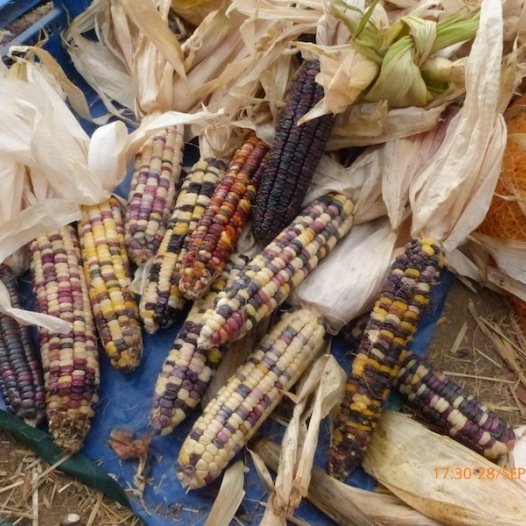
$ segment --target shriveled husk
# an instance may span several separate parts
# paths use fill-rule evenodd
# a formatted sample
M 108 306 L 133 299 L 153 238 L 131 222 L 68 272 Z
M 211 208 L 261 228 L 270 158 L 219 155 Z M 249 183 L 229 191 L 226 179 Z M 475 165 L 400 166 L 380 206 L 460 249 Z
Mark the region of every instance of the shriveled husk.
M 3 102 L 0 112 L 0 153 L 8 162 L 17 164 L 21 173 L 26 175 L 26 184 L 23 190 L 23 210 L 12 209 L 13 214 L 0 224 L 0 263 L 6 259 L 37 236 L 50 233 L 80 218 L 81 206 L 99 203 L 109 198 L 113 190 L 125 177 L 127 164 L 147 136 L 157 130 L 173 124 L 184 124 L 216 116 L 203 111 L 192 115 L 172 112 L 144 120 L 140 128 L 130 134 L 122 122 L 115 122 L 99 127 L 89 138 L 65 102 L 65 93 L 44 64 L 37 61 L 30 47 L 27 59 L 19 58 L 8 75 L 0 79 L 0 92 Z M 28 313 L 23 315 L 10 309 L 6 296 L 2 295 L 2 309 L 24 322 L 32 322 L 54 331 L 57 327 L 56 322 Z M 59 325 L 64 330 L 64 321 Z
M 354 226 L 348 235 L 321 264 L 293 293 L 290 301 L 295 304 L 306 305 L 323 314 L 327 330 L 336 335 L 340 328 L 352 319 L 369 310 L 387 273 L 392 260 L 398 236 L 391 228 L 388 219 L 384 218 Z
M 220 109 L 223 116 L 211 127 L 194 127 L 192 135 L 206 134 L 209 148 L 215 155 L 227 157 L 237 145 L 232 139 L 232 127 L 253 128 L 258 124 L 252 113 L 261 113 L 261 104 L 275 118 L 291 73 L 291 43 L 303 33 L 314 33 L 321 11 L 298 7 L 292 10 L 294 15 L 287 18 L 266 17 L 259 10 L 257 17 L 252 15 L 250 2 L 221 2 L 201 20 L 193 33 L 182 44 L 169 31 L 167 22 L 169 1 L 143 2 L 135 0 L 123 3 L 112 0 L 95 0 L 89 8 L 72 22 L 65 35 L 68 49 L 77 68 L 112 111 L 116 113 L 114 101 L 124 105 L 139 117 L 168 109 L 192 113 L 200 111 L 205 104 L 214 114 Z M 98 63 L 105 58 L 115 72 L 99 73 Z M 94 28 L 99 41 L 88 41 L 83 34 Z M 270 75 L 277 75 L 272 84 Z
M 269 501 L 269 508 L 274 516 L 285 518 L 292 515 L 308 492 L 315 452 L 318 441 L 321 420 L 342 400 L 346 381 L 345 373 L 332 356 L 325 354 L 312 365 L 303 377 L 298 386 L 294 395 L 290 395 L 295 403 L 293 413 L 282 440 L 279 465 L 273 491 Z
M 468 236 L 482 221 L 488 209 L 498 177 L 505 144 L 506 130 L 499 106 L 501 91 L 500 77 L 502 54 L 502 14 L 500 0 L 485 0 L 482 4 L 479 29 L 466 63 L 466 94 L 463 105 L 448 125 L 445 137 L 435 154 L 412 182 L 409 188 L 412 217 L 412 237 L 428 236 L 443 243 L 446 251 L 450 251 L 466 240 Z
M 225 0 L 171 0 L 171 7 L 176 14 L 187 20 L 196 26 L 200 24 L 205 17 L 212 11 L 219 9 Z
M 439 435 L 429 430 L 406 415 L 385 411 L 373 434 L 363 461 L 365 470 L 407 504 L 427 516 L 450 526 L 492 526 L 503 525 L 510 526 L 523 524 L 526 511 L 526 483 L 517 476 L 512 479 L 512 471 L 494 464 L 448 437 Z
M 405 504 L 391 493 L 378 493 L 364 490 L 347 485 L 331 477 L 323 470 L 315 466 L 311 473 L 311 483 L 308 490 L 308 500 L 331 518 L 337 523 L 352 526 L 439 526 L 441 523 L 428 518 Z M 276 471 L 280 454 L 280 447 L 277 443 L 264 439 L 256 443 L 255 451 L 259 458 L 271 469 Z
M 245 495 L 244 484 L 244 473 L 245 467 L 242 461 L 240 460 L 233 464 L 226 470 L 221 483 L 221 486 L 213 504 L 204 526 L 228 526 L 233 519 Z

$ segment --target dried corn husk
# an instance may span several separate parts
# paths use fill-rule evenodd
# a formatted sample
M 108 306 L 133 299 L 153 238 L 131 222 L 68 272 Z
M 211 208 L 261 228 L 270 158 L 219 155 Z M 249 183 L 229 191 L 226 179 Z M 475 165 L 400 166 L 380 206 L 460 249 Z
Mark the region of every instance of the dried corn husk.
M 194 25 L 199 25 L 206 16 L 211 12 L 220 8 L 224 0 L 171 0 L 171 6 L 174 12 Z
M 488 209 L 498 176 L 505 144 L 506 130 L 503 118 L 499 112 L 500 82 L 500 70 L 502 55 L 502 18 L 501 3 L 496 0 L 485 0 L 482 4 L 479 29 L 466 64 L 466 95 L 463 106 L 449 124 L 443 141 L 438 150 L 410 186 L 410 200 L 413 213 L 411 236 L 416 237 L 426 235 L 443 242 L 447 252 L 453 250 L 479 225 Z
M 326 354 L 318 359 L 309 369 L 296 390 L 295 394 L 291 396 L 295 403 L 292 417 L 287 427 L 283 438 L 278 470 L 274 488 L 269 500 L 270 513 L 283 519 L 293 514 L 295 509 L 299 506 L 301 499 L 307 495 L 311 479 L 311 472 L 314 460 L 314 455 L 318 441 L 320 422 L 334 407 L 338 405 L 343 397 L 346 379 L 345 373 L 332 356 Z
M 293 293 L 290 301 L 294 304 L 306 305 L 321 313 L 324 317 L 327 330 L 335 335 L 343 325 L 352 319 L 369 310 L 389 269 L 398 236 L 392 229 L 388 220 L 385 218 L 354 226 L 348 235 L 321 264 L 318 268 L 301 283 Z
M 199 112 L 204 104 L 209 104 L 210 111 L 215 112 L 220 108 L 225 116 L 216 122 L 223 132 L 235 122 L 243 127 L 254 127 L 250 108 L 261 104 L 256 95 L 261 86 L 260 77 L 271 69 L 277 60 L 282 64 L 273 71 L 280 74 L 275 87 L 262 97 L 276 114 L 275 105 L 281 103 L 283 87 L 288 79 L 290 60 L 283 60 L 284 55 L 290 55 L 291 43 L 302 33 L 315 31 L 319 11 L 298 8 L 292 18 L 268 18 L 247 14 L 250 6 L 235 2 L 223 2 L 207 14 L 189 38 L 180 45 L 174 35 L 169 32 L 167 22 L 169 1 L 143 2 L 137 1 L 121 3 L 114 0 L 96 0 L 87 11 L 74 20 L 65 35 L 73 59 L 77 67 L 104 101 L 118 100 L 140 116 L 170 109 L 188 112 Z M 99 60 L 109 54 L 113 56 L 112 62 L 120 65 L 108 88 L 96 70 Z M 87 41 L 83 34 L 96 28 L 99 41 L 94 43 Z M 220 146 L 211 144 L 221 154 L 230 136 L 219 138 Z M 194 135 L 201 135 L 206 128 L 193 129 Z M 307 19 L 299 13 L 309 12 Z
M 450 97 L 449 90 L 456 95 L 455 82 L 461 89 L 463 84 L 462 61 L 448 59 L 441 50 L 447 47 L 450 51 L 452 45 L 470 39 L 475 35 L 478 23 L 477 14 L 471 17 L 459 14 L 436 21 L 422 17 L 422 11 L 401 17 L 390 23 L 385 7 L 375 2 L 365 11 L 363 5 L 347 6 L 344 2 L 332 4 L 332 13 L 346 24 L 352 37 L 338 43 L 343 45 L 329 47 L 316 44 L 298 44 L 301 48 L 320 59 L 321 70 L 317 80 L 325 87 L 325 97 L 301 121 L 305 121 L 329 113 L 343 113 L 359 98 L 371 102 L 385 101 L 392 108 L 403 108 L 413 106 L 426 107 L 431 101 L 442 102 Z M 437 56 L 441 51 L 440 62 L 437 68 Z
M 336 118 L 332 134 L 327 146 L 327 151 L 332 151 L 347 147 L 375 145 L 429 131 L 438 124 L 446 107 L 462 93 L 461 92 L 451 93 L 449 97 L 439 105 L 426 108 L 411 107 L 400 109 L 389 109 L 386 101 L 371 103 L 365 102 L 357 103 Z
M 325 513 L 337 523 L 352 526 L 438 526 L 442 524 L 428 518 L 409 507 L 392 494 L 388 493 L 376 493 L 349 486 L 331 477 L 323 470 L 315 466 L 312 470 L 307 499 Z M 262 461 L 273 470 L 277 469 L 280 452 L 280 446 L 276 443 L 265 439 L 260 441 L 255 445 L 256 457 L 255 462 Z
M 369 444 L 363 463 L 364 469 L 406 503 L 427 516 L 451 526 L 464 526 L 523 525 L 526 512 L 526 483 L 522 480 L 512 480 L 503 475 L 488 479 L 491 468 L 496 473 L 506 473 L 496 465 L 446 436 L 435 434 L 405 415 L 386 411 L 381 418 Z
M 144 121 L 139 129 L 129 134 L 123 122 L 116 122 L 99 127 L 90 139 L 64 101 L 65 95 L 43 63 L 32 62 L 36 54 L 29 53 L 27 61 L 22 58 L 12 67 L 16 75 L 8 75 L 0 79 L 0 92 L 3 102 L 0 112 L 0 152 L 3 158 L 24 169 L 27 174 L 27 184 L 23 192 L 24 209 L 18 213 L 15 209 L 12 216 L 0 224 L 0 262 L 4 261 L 12 254 L 38 236 L 55 230 L 80 218 L 80 205 L 96 204 L 108 198 L 115 187 L 126 176 L 126 166 L 148 134 L 172 124 L 185 124 L 212 117 L 208 112 L 201 112 L 193 115 L 171 112 Z M 20 319 L 50 328 L 46 318 L 27 313 L 22 317 L 20 313 L 12 310 L 4 295 L 1 308 Z
M 240 460 L 233 464 L 226 470 L 221 483 L 221 486 L 213 504 L 204 526 L 228 526 L 231 522 L 245 495 L 244 486 L 244 473 L 245 467 L 242 461 Z

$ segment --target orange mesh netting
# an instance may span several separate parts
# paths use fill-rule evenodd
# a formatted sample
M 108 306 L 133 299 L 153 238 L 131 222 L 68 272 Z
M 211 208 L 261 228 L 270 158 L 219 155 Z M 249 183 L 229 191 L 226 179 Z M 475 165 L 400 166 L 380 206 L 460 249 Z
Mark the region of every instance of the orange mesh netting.
M 501 172 L 489 210 L 484 220 L 476 231 L 500 240 L 507 240 L 526 241 L 526 215 L 522 209 L 526 209 L 526 150 L 509 136 L 503 158 Z M 526 133 L 526 95 L 522 95 L 511 105 L 506 114 L 508 135 Z M 513 296 L 512 303 L 518 320 L 524 333 L 526 334 L 526 302 Z

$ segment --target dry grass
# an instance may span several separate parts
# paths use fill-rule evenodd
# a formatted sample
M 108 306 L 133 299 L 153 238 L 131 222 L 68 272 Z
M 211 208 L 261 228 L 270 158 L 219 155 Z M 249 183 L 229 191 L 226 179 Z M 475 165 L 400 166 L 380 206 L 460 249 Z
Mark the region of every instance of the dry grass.
M 6 433 L 0 431 L 0 516 L 18 526 L 55 526 L 73 523 L 65 521 L 68 515 L 78 515 L 78 526 L 111 526 L 115 525 L 136 526 L 139 522 L 128 509 L 107 499 L 100 493 L 69 477 L 54 470 L 49 470 L 50 466 L 38 458 L 30 451 L 22 448 Z
M 514 320 L 507 302 L 500 296 L 486 289 L 471 290 L 456 282 L 449 295 L 444 315 L 439 322 L 430 351 L 429 358 L 436 368 L 441 370 L 475 395 L 505 420 L 515 427 L 526 423 L 526 376 L 524 372 L 526 364 L 526 348 L 523 335 Z

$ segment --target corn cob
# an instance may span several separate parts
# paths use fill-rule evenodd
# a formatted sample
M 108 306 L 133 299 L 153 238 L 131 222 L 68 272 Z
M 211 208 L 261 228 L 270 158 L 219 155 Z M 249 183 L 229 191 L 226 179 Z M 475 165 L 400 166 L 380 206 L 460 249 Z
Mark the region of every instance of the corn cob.
M 125 241 L 130 259 L 137 265 L 141 265 L 155 255 L 161 242 L 174 205 L 176 187 L 181 171 L 182 152 L 184 144 L 184 131 L 183 126 L 173 126 L 165 129 L 146 141 L 136 156 L 134 172 L 132 178 L 125 217 Z
M 54 333 L 44 329 L 39 330 L 39 337 L 46 393 L 46 410 L 50 431 L 58 445 L 71 454 L 80 448 L 90 428 L 90 419 L 94 413 L 94 407 L 98 400 L 99 370 L 98 353 L 93 319 L 81 260 L 79 243 L 75 229 L 71 226 L 65 226 L 55 233 L 36 238 L 30 245 L 32 279 L 37 311 L 57 317 L 72 324 L 72 330 L 68 334 Z
M 238 280 L 220 293 L 203 327 L 198 344 L 204 348 L 234 341 L 242 337 L 286 300 L 292 289 L 300 284 L 305 278 L 332 250 L 335 246 L 350 230 L 353 220 L 352 214 L 353 206 L 352 202 L 342 194 L 328 194 L 315 200 L 306 207 L 301 214 L 272 241 L 260 254 L 256 255 L 243 271 Z
M 414 334 L 424 308 L 428 304 L 431 288 L 436 282 L 443 264 L 443 248 L 431 239 L 414 239 L 407 245 L 405 250 L 394 262 L 369 319 L 348 378 L 345 395 L 335 422 L 330 451 L 329 472 L 342 481 L 360 464 L 362 457 L 400 367 L 400 355 Z
M 284 108 L 280 115 L 274 139 L 270 147 L 269 154 L 262 164 L 260 188 L 256 197 L 252 227 L 255 238 L 266 243 L 270 242 L 282 229 L 288 225 L 301 210 L 302 204 L 313 175 L 324 151 L 332 130 L 334 119 L 330 114 L 309 121 L 301 125 L 297 124 L 299 119 L 305 115 L 324 95 L 323 87 L 314 80 L 321 69 L 318 59 L 305 63 L 293 83 Z
M 38 352 L 32 340 L 29 326 L 19 325 L 12 317 L 0 313 L 0 389 L 8 410 L 23 419 L 29 424 L 35 426 L 41 423 L 45 416 L 44 403 L 45 395 L 42 369 Z M 8 291 L 12 306 L 16 308 L 22 308 L 17 288 L 17 280 L 12 271 L 5 265 L 0 264 L 0 279 Z
M 159 327 L 164 328 L 170 326 L 175 319 L 176 313 L 184 307 L 184 299 L 179 289 L 179 271 L 185 252 L 185 242 L 194 230 L 208 205 L 212 194 L 218 182 L 224 175 L 225 166 L 223 162 L 212 158 L 200 160 L 194 165 L 185 179 L 176 200 L 176 205 L 159 249 L 150 268 L 140 303 L 140 314 L 146 331 L 151 334 L 155 333 Z
M 206 407 L 202 416 L 198 419 L 181 447 L 176 474 L 185 488 L 196 489 L 212 482 L 249 440 L 282 399 L 285 391 L 290 389 L 322 348 L 325 334 L 324 328 L 317 316 L 309 310 L 300 309 L 285 314 L 271 331 L 263 339 L 257 348 Z
M 513 429 L 479 401 L 442 373 L 425 364 L 423 359 L 409 350 L 403 350 L 400 359 L 400 370 L 394 384 L 399 393 L 404 396 L 406 403 L 441 432 L 449 435 L 471 449 L 491 460 L 496 460 L 510 451 L 516 438 Z M 358 346 L 368 319 L 363 317 L 344 326 L 338 334 L 352 349 Z
M 78 226 L 84 270 L 88 286 L 88 292 L 98 333 L 105 351 L 114 367 L 130 373 L 138 366 L 142 356 L 142 337 L 137 303 L 130 288 L 131 280 L 131 272 L 124 239 L 124 227 L 120 203 L 117 198 L 112 196 L 108 200 L 96 205 L 82 207 L 82 216 Z
M 208 206 L 188 241 L 180 272 L 179 287 L 184 296 L 190 299 L 197 299 L 205 293 L 210 285 L 221 273 L 230 255 L 234 250 L 240 234 L 248 219 L 256 193 L 258 182 L 257 171 L 262 159 L 267 151 L 267 146 L 251 132 L 242 147 L 237 150 L 225 176 L 215 189 Z
M 218 293 L 225 288 L 227 282 L 235 280 L 250 258 L 246 256 L 236 254 L 231 257 L 222 274 L 211 286 L 210 291 L 202 298 L 195 302 L 180 330 L 169 354 L 164 363 L 155 387 L 153 406 L 150 416 L 150 422 L 153 428 L 162 434 L 168 434 L 180 423 L 184 420 L 199 403 L 211 380 L 213 375 L 221 360 L 223 348 L 214 347 L 206 351 L 197 345 L 197 340 L 204 322 L 204 314 L 210 308 Z
M 414 408 L 430 422 L 466 446 L 491 460 L 497 460 L 511 450 L 516 439 L 515 432 L 499 417 L 471 395 L 467 394 L 459 385 L 442 374 L 425 365 L 422 359 L 413 353 L 407 350 L 402 353 L 400 361 L 401 368 L 395 384 L 398 390 L 406 399 L 408 405 Z

